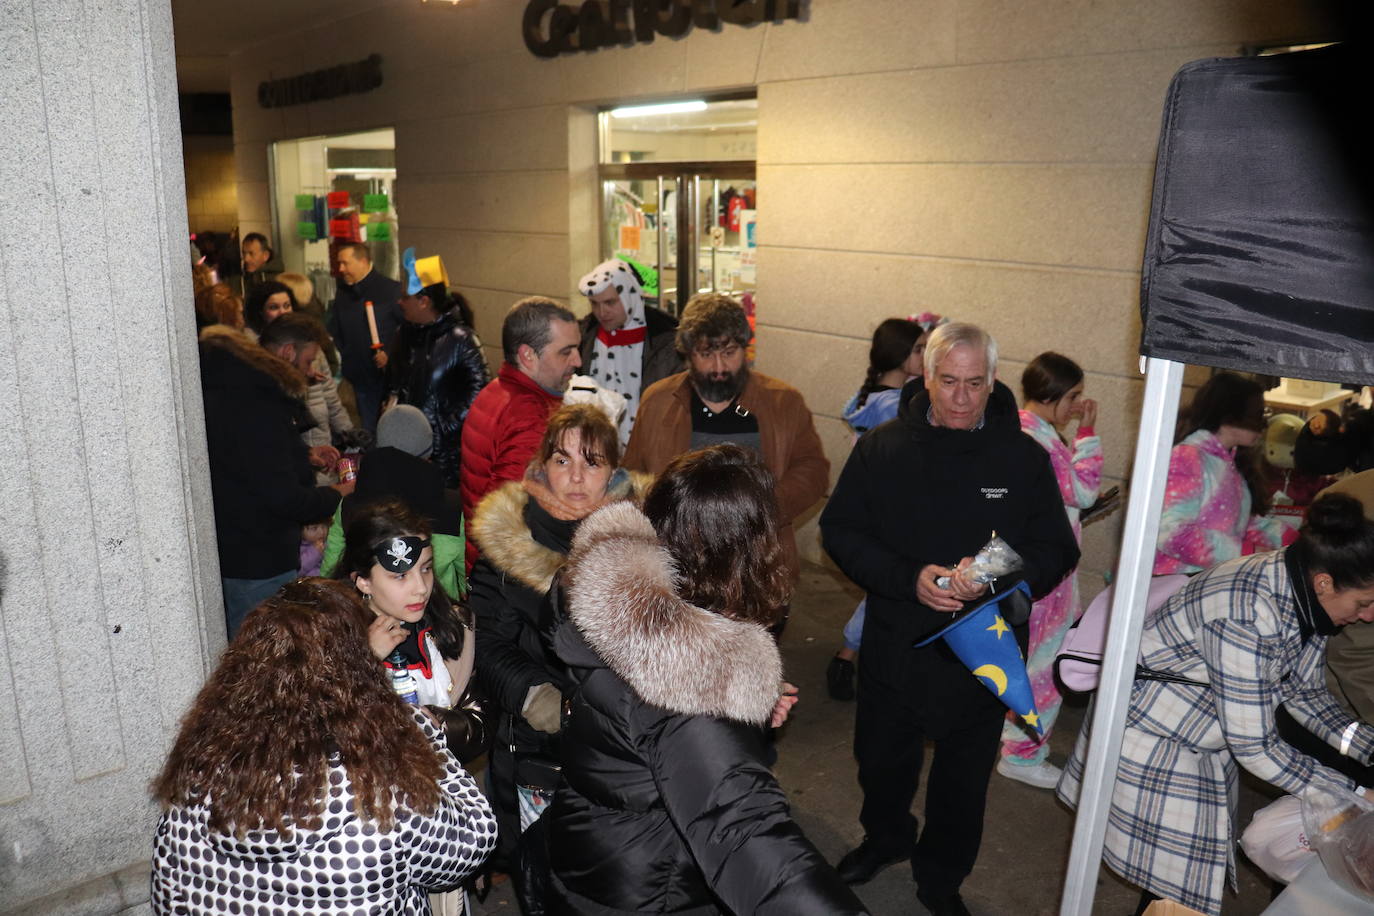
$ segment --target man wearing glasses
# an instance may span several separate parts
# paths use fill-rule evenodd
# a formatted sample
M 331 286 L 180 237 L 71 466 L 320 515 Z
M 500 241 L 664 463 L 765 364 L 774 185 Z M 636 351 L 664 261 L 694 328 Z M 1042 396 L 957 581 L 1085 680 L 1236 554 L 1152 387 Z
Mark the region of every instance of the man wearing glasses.
M 788 383 L 750 370 L 745 351 L 753 334 L 742 306 L 722 294 L 704 293 L 692 297 L 685 306 L 676 334 L 676 350 L 688 361 L 688 371 L 676 373 L 652 385 L 645 392 L 623 462 L 627 468 L 659 475 L 673 458 L 684 452 L 728 442 L 757 451 L 775 478 L 780 527 L 779 536 L 794 583 L 799 577 L 799 563 L 792 522 L 825 495 L 829 479 L 829 465 L 802 395 Z

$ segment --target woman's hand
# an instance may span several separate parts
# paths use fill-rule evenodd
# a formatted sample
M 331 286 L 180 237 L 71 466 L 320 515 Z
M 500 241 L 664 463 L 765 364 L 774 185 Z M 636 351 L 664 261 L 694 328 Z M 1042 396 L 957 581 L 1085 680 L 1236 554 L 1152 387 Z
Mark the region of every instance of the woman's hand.
M 796 685 L 784 681 L 781 686 L 782 692 L 775 704 L 770 717 L 770 727 L 775 729 L 781 727 L 786 721 L 792 708 L 799 700 L 799 690 Z
M 1079 421 L 1080 427 L 1094 427 L 1096 422 L 1098 405 L 1094 399 L 1086 398 L 1082 398 L 1078 404 L 1080 410 Z
M 384 615 L 377 615 L 368 629 L 368 641 L 373 654 L 380 660 L 384 660 L 390 656 L 397 646 L 404 642 L 407 634 L 405 629 L 400 622 L 391 617 Z

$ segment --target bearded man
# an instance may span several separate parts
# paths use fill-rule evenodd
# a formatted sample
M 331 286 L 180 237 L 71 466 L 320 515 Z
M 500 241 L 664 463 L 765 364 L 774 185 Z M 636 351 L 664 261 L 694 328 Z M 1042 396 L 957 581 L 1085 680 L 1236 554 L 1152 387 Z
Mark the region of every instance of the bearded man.
M 755 450 L 774 477 L 779 516 L 779 537 L 793 582 L 799 579 L 799 562 L 793 529 L 794 520 L 826 495 L 830 468 L 803 396 L 783 381 L 752 371 L 747 363 L 747 350 L 752 334 L 745 312 L 737 302 L 721 294 L 705 293 L 693 296 L 685 306 L 676 334 L 676 348 L 690 368 L 654 383 L 645 392 L 623 462 L 625 467 L 658 475 L 677 454 L 727 442 Z

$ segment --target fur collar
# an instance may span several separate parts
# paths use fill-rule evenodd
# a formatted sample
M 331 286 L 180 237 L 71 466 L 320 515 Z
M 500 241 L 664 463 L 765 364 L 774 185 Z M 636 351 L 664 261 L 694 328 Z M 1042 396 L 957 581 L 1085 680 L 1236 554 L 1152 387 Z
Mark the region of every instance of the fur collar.
M 719 717 L 752 724 L 766 723 L 778 697 L 782 673 L 780 654 L 770 634 L 762 626 L 730 619 L 694 606 L 677 596 L 677 572 L 670 556 L 661 545 L 647 518 L 633 505 L 623 502 L 602 508 L 582 522 L 575 537 L 568 570 L 570 618 L 596 654 L 646 702 L 676 713 Z
M 509 481 L 490 493 L 478 504 L 468 532 L 476 541 L 483 555 L 498 569 L 541 595 L 547 593 L 554 575 L 562 568 L 566 559 L 564 555 L 535 541 L 524 518 L 525 508 L 530 498 L 521 481 Z M 613 500 L 631 499 L 641 503 L 652 479 L 650 475 L 630 471 L 622 481 L 610 488 L 609 498 Z
M 226 352 L 241 362 L 271 378 L 287 395 L 299 399 L 306 395 L 308 383 L 305 377 L 289 363 L 266 350 L 243 332 L 226 325 L 211 325 L 201 331 L 199 337 L 201 345 Z

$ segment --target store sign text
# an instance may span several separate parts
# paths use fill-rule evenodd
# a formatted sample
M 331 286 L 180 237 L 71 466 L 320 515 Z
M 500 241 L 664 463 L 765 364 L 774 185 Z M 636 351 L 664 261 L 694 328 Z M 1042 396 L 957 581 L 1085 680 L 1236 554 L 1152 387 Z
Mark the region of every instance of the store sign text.
M 380 55 L 374 53 L 366 59 L 292 77 L 261 82 L 258 88 L 259 104 L 265 108 L 282 107 L 330 99 L 345 95 L 363 93 L 380 87 L 383 81 Z
M 523 33 L 526 46 L 540 57 L 555 57 L 562 52 L 591 51 L 605 47 L 653 41 L 656 34 L 672 38 L 684 36 L 692 27 L 715 29 L 724 24 L 742 25 L 800 18 L 802 0 L 587 0 L 579 6 L 559 3 L 555 0 L 530 0 L 524 14 Z

